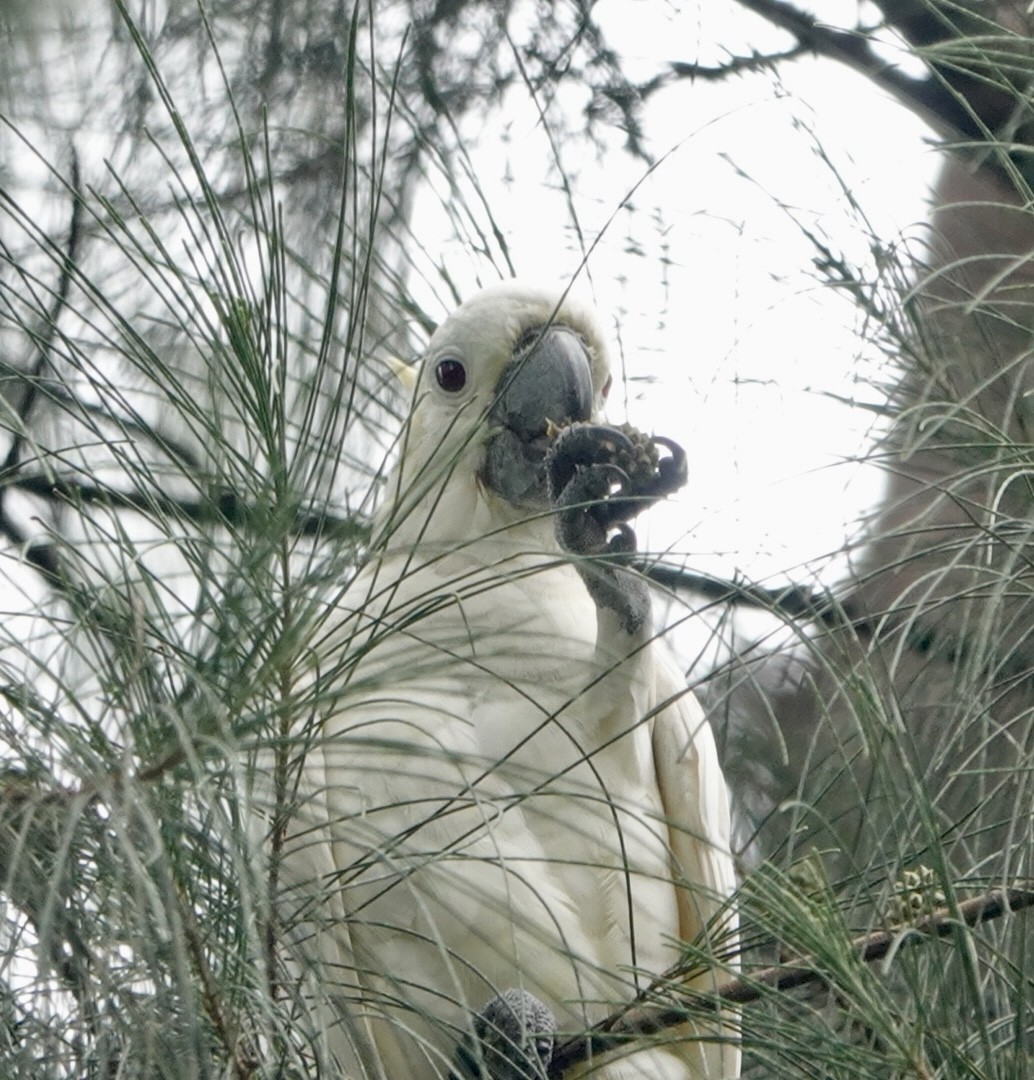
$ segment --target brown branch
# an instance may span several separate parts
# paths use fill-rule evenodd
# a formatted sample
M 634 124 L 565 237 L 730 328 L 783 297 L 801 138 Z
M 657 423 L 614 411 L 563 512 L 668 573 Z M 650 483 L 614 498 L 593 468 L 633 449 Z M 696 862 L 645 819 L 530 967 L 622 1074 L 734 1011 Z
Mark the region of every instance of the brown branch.
M 1010 128 L 1030 112 L 1028 93 L 1030 85 L 1030 11 L 1023 12 L 1018 6 L 975 2 L 933 5 L 925 0 L 875 0 L 885 19 L 931 67 L 945 93 L 951 95 L 983 131 L 1008 140 Z
M 739 0 L 740 5 L 794 36 L 800 46 L 816 55 L 832 59 L 847 66 L 863 75 L 921 117 L 943 136 L 953 140 L 987 142 L 987 131 L 961 97 L 937 78 L 913 79 L 896 70 L 878 55 L 870 45 L 866 30 L 844 31 L 821 23 L 810 14 L 783 0 Z
M 260 510 L 229 489 L 214 493 L 208 498 L 182 499 L 159 491 L 127 491 L 77 480 L 47 478 L 38 474 L 16 474 L 0 478 L 0 489 L 11 488 L 45 499 L 75 507 L 97 504 L 206 525 L 218 525 L 246 530 L 264 528 L 268 511 Z M 835 628 L 857 624 L 856 614 L 833 596 L 792 585 L 770 588 L 695 572 L 668 564 L 639 558 L 634 564 L 637 570 L 656 584 L 672 590 L 690 590 L 718 603 L 741 604 L 769 611 L 790 620 L 807 618 Z M 362 516 L 343 517 L 330 512 L 303 513 L 299 509 L 289 529 L 292 535 L 308 538 L 336 538 L 362 544 L 369 538 L 370 522 Z M 53 584 L 58 584 L 58 559 L 52 543 L 30 543 L 21 528 L 11 520 L 0 528 L 16 543 L 25 546 L 27 560 Z
M 641 559 L 634 562 L 636 569 L 652 581 L 668 589 L 692 591 L 718 603 L 741 604 L 761 609 L 791 620 L 806 618 L 837 629 L 858 624 L 858 617 L 851 607 L 829 593 L 815 592 L 800 586 L 790 585 L 772 588 L 695 572 L 665 563 Z
M 131 491 L 79 481 L 28 474 L 5 478 L 0 488 L 15 488 L 29 494 L 77 507 L 88 504 L 100 504 L 119 509 L 134 510 L 144 514 L 188 520 L 196 524 L 219 525 L 235 528 L 262 530 L 268 528 L 269 508 L 250 504 L 235 492 L 223 489 L 206 498 L 178 498 L 155 489 Z M 293 534 L 304 537 L 332 536 L 361 541 L 368 535 L 368 527 L 364 521 L 351 517 L 338 517 L 328 513 L 306 513 L 299 510 L 291 527 Z
M 715 65 L 705 65 L 683 61 L 673 61 L 669 63 L 669 79 L 662 79 L 665 83 L 673 77 L 705 81 L 720 81 L 738 75 L 774 68 L 780 63 L 797 58 L 811 51 L 806 45 L 799 43 L 789 49 L 774 53 L 765 53 L 753 52 L 748 55 L 733 55 L 725 62 Z M 656 88 L 651 84 L 650 89 Z
M 604 1019 L 586 1035 L 576 1037 L 561 1044 L 554 1053 L 549 1072 L 550 1078 L 560 1078 L 575 1065 L 642 1037 L 679 1026 L 690 1019 L 713 1016 L 721 1006 L 751 1004 L 777 993 L 785 993 L 806 984 L 827 981 L 828 975 L 810 957 L 766 968 L 754 974 L 730 981 L 711 994 L 685 989 L 674 990 L 675 1004 L 664 1006 L 634 1004 Z M 941 908 L 909 925 L 878 930 L 854 939 L 850 945 L 864 963 L 882 960 L 896 943 L 916 943 L 933 938 L 946 938 L 962 925 L 970 927 L 1034 905 L 1034 888 L 1015 887 L 1006 889 L 993 889 L 959 904 L 957 910 Z M 685 972 L 675 969 L 657 981 L 657 986 L 680 978 Z

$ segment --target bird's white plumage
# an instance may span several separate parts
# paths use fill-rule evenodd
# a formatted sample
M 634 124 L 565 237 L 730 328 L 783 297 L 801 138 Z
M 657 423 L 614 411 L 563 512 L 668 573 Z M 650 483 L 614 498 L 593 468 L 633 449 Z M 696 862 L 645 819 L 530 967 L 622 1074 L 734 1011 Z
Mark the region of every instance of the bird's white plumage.
M 520 510 L 488 489 L 478 476 L 492 426 L 484 419 L 518 339 L 553 319 L 575 331 L 588 348 L 597 416 L 608 372 L 605 342 L 590 310 L 548 293 L 511 284 L 480 293 L 443 324 L 429 344 L 371 560 L 334 606 L 325 637 L 314 645 L 322 710 L 304 818 L 332 846 L 298 842 L 294 877 L 320 878 L 338 919 L 325 918 L 316 945 L 326 978 L 341 977 L 344 1023 L 330 1037 L 347 1076 L 419 1080 L 448 1077 L 450 1056 L 477 1008 L 511 986 L 529 991 L 555 1011 L 561 1031 L 582 1030 L 630 999 L 678 958 L 677 940 L 698 936 L 734 888 L 726 791 L 709 726 L 676 669 L 648 633 L 626 634 L 612 611 L 598 610 L 574 565 L 557 546 L 549 513 Z M 600 1080 L 685 1080 L 736 1075 L 738 1055 L 732 1046 L 693 1040 L 685 1031 L 683 1039 L 608 1060 L 591 1073 Z M 461 394 L 444 393 L 431 376 L 442 357 L 460 359 L 469 379 Z

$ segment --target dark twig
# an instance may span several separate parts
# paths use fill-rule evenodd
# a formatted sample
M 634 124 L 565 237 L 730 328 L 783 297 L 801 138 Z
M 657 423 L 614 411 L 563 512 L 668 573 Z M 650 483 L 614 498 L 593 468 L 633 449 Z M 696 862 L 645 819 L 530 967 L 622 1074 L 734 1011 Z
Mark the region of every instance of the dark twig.
M 43 499 L 74 506 L 97 504 L 187 520 L 199 525 L 220 525 L 244 530 L 264 528 L 269 514 L 227 489 L 206 498 L 179 498 L 156 490 L 128 491 L 79 480 L 16 473 L 0 482 L 0 490 L 11 487 Z M 852 612 L 830 594 L 815 593 L 798 586 L 789 585 L 773 589 L 698 573 L 663 563 L 640 560 L 634 565 L 644 576 L 667 589 L 691 591 L 718 602 L 750 605 L 790 619 L 810 618 L 834 628 L 854 623 Z M 363 543 L 369 536 L 369 521 L 357 515 L 343 517 L 330 512 L 306 513 L 299 510 L 289 530 L 293 535 L 309 538 L 323 537 Z M 57 558 L 50 544 L 38 543 L 26 547 L 27 560 L 50 580 L 57 571 Z M 28 541 L 18 524 L 6 519 L 0 503 L 0 530 L 21 546 Z
M 134 510 L 144 514 L 183 519 L 199 525 L 214 525 L 237 529 L 261 531 L 268 529 L 269 508 L 250 503 L 231 490 L 214 491 L 210 497 L 178 498 L 155 489 L 128 491 L 90 482 L 31 475 L 17 475 L 8 479 L 6 485 L 36 496 L 74 506 L 100 504 L 120 509 Z M 325 512 L 304 512 L 299 508 L 290 527 L 292 535 L 309 538 L 329 536 L 361 543 L 368 535 L 368 522 L 357 517 L 341 517 Z
M 765 53 L 753 52 L 748 55 L 730 57 L 727 61 L 713 66 L 681 61 L 673 61 L 669 63 L 670 75 L 682 79 L 706 81 L 720 81 L 733 76 L 774 68 L 780 63 L 798 58 L 812 51 L 807 45 L 799 43 L 789 49 L 773 53 Z
M 5 476 L 16 467 L 24 440 L 24 433 L 38 396 L 40 381 L 50 361 L 51 346 L 60 316 L 67 304 L 78 256 L 83 205 L 80 184 L 80 173 L 77 152 L 72 148 L 70 189 L 72 196 L 72 206 L 67 247 L 63 259 L 52 308 L 46 317 L 35 362 L 25 377 L 25 392 L 16 410 L 18 425 L 12 429 L 12 441 L 0 467 L 0 477 Z M 4 490 L 0 488 L 0 501 Z
M 78 156 L 73 145 L 71 153 L 71 182 L 72 205 L 67 246 L 62 262 L 53 304 L 46 317 L 35 361 L 25 378 L 25 391 L 16 408 L 17 422 L 11 427 L 11 442 L 0 468 L 0 478 L 6 477 L 16 469 L 24 442 L 27 426 L 38 397 L 41 380 L 50 361 L 51 347 L 59 319 L 67 303 L 78 258 L 82 228 L 83 204 Z M 36 551 L 37 545 L 29 546 L 25 532 L 12 518 L 4 502 L 6 485 L 0 484 L 0 532 L 18 546 L 25 546 L 27 560 L 51 585 L 60 581 L 60 566 L 56 551 L 49 544 Z
M 827 981 L 829 977 L 812 958 L 805 957 L 793 962 L 766 968 L 750 976 L 732 980 L 711 994 L 684 989 L 671 990 L 670 984 L 685 974 L 676 969 L 661 978 L 656 985 L 664 986 L 676 999 L 676 1004 L 664 1006 L 634 1004 L 602 1021 L 589 1034 L 571 1039 L 557 1047 L 550 1066 L 549 1077 L 560 1078 L 575 1065 L 639 1038 L 678 1026 L 691 1019 L 713 1016 L 718 1008 L 729 1005 L 746 1005 L 767 998 L 772 992 L 784 993 L 810 983 Z M 970 927 L 1034 905 L 1034 889 L 1015 887 L 1006 889 L 993 889 L 959 904 L 957 911 L 943 907 L 909 925 L 878 930 L 854 939 L 852 949 L 864 963 L 882 960 L 896 943 L 916 943 L 949 936 L 962 926 Z
M 770 588 L 702 574 L 667 564 L 640 560 L 635 564 L 637 569 L 651 580 L 668 589 L 690 591 L 721 603 L 742 604 L 762 609 L 790 619 L 805 618 L 838 628 L 853 624 L 856 620 L 853 612 L 830 593 L 816 593 L 795 585 Z
M 845 31 L 821 23 L 813 16 L 785 0 L 738 0 L 742 6 L 793 35 L 804 50 L 842 63 L 863 75 L 923 118 L 942 135 L 953 140 L 986 142 L 987 133 L 965 102 L 938 78 L 913 79 L 896 70 L 872 49 L 864 29 Z
M 63 582 L 60 559 L 56 547 L 51 543 L 31 542 L 25 531 L 11 516 L 4 505 L 0 501 L 0 532 L 5 536 L 17 547 L 22 549 L 26 563 L 38 572 L 48 584 L 54 587 L 61 587 Z

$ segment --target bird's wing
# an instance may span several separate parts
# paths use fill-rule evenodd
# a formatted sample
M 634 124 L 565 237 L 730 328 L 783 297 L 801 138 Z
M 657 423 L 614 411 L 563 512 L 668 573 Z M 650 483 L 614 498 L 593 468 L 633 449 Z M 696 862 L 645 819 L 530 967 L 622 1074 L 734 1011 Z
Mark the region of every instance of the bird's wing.
M 699 946 L 707 956 L 723 956 L 729 959 L 712 963 L 687 979 L 688 984 L 706 991 L 713 991 L 734 972 L 738 922 L 735 909 L 727 903 L 736 888 L 735 869 L 730 844 L 731 831 L 728 792 L 718 758 L 713 734 L 702 707 L 669 658 L 658 650 L 656 656 L 656 712 L 653 729 L 653 752 L 662 805 L 668 821 L 673 875 L 677 888 L 681 941 Z M 730 1025 L 710 1031 L 718 1040 L 701 1046 L 700 1052 L 706 1061 L 706 1077 L 738 1077 L 740 1052 Z M 698 1029 L 706 1041 L 709 1033 L 704 1027 Z

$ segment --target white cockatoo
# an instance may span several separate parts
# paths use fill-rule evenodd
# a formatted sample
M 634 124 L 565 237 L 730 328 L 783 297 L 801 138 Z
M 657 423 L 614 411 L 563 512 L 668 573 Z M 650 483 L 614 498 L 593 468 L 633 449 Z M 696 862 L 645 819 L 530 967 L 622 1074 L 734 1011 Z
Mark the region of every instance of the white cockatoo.
M 335 602 L 315 647 L 318 715 L 305 770 L 307 790 L 295 839 L 298 868 L 322 879 L 321 924 L 313 933 L 324 981 L 335 981 L 341 1005 L 326 1034 L 341 1075 L 360 1080 L 545 1077 L 553 1038 L 582 1031 L 633 999 L 680 959 L 680 941 L 730 956 L 736 936 L 727 792 L 708 721 L 651 631 L 647 585 L 627 564 L 634 514 L 684 482 L 684 456 L 675 444 L 605 425 L 601 418 L 610 380 L 604 336 L 591 309 L 561 294 L 509 282 L 476 294 L 438 328 L 417 371 L 412 404 L 366 566 Z M 664 1032 L 570 1070 L 605 1080 L 682 1080 L 736 1076 L 740 1057 L 729 1027 L 714 1019 Z M 720 984 L 719 968 L 700 963 L 690 983 L 707 990 Z M 513 1019 L 515 1049 L 491 1037 Z

